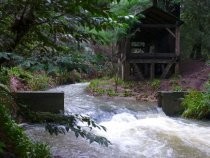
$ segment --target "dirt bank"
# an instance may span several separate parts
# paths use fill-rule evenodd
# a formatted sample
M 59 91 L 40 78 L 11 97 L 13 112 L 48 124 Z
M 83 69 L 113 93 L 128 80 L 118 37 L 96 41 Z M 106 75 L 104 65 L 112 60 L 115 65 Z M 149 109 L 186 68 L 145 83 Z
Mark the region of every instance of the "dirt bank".
M 157 101 L 156 96 L 158 91 L 180 91 L 184 90 L 187 91 L 192 89 L 199 90 L 205 90 L 205 84 L 209 79 L 210 70 L 210 66 L 208 65 L 203 61 L 197 60 L 189 60 L 182 62 L 180 68 L 180 75 L 167 79 L 162 80 L 156 79 L 152 81 L 134 81 L 130 83 L 126 84 L 119 84 L 117 91 L 115 91 L 115 87 L 114 80 L 103 81 L 89 89 L 89 92 L 94 95 L 107 95 L 112 97 L 117 95 L 123 97 L 131 97 L 131 96 L 137 99 L 137 100 L 144 101 L 155 102 Z
M 186 91 L 193 90 L 197 90 L 204 91 L 205 89 L 205 84 L 209 79 L 210 70 L 210 66 L 205 63 L 204 61 L 196 60 L 186 60 L 188 61 L 183 61 L 180 66 L 180 75 L 169 79 L 160 80 L 160 85 L 155 89 L 151 84 L 154 82 L 150 83 L 146 81 L 146 82 L 141 83 L 140 81 L 137 85 L 139 85 L 133 90 L 138 93 L 136 97 L 139 100 L 141 100 L 156 101 L 156 97 L 157 91 L 182 91 L 182 90 Z

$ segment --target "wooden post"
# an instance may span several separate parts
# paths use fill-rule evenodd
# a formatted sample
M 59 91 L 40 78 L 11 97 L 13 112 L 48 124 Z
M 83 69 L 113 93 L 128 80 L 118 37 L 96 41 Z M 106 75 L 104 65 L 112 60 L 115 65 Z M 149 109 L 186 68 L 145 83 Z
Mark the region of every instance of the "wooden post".
M 153 63 L 151 63 L 150 68 L 150 78 L 151 80 L 154 79 L 155 75 L 155 64 Z
M 146 63 L 144 65 L 144 70 L 145 76 L 149 76 L 149 67 L 150 65 Z
M 130 42 L 129 38 L 126 37 L 124 40 L 124 46 L 121 47 L 124 47 L 123 54 L 124 55 L 123 60 L 124 70 L 123 75 L 124 73 L 123 77 L 123 80 L 129 80 L 130 76 L 130 65 L 128 61 L 127 56 L 130 52 Z
M 156 7 L 157 7 L 158 1 L 159 0 L 153 0 L 153 6 Z
M 176 27 L 175 36 L 176 36 L 175 41 L 175 53 L 178 59 L 180 55 L 180 28 L 178 27 Z M 180 67 L 180 63 L 179 59 L 176 63 L 175 69 L 175 73 L 176 75 L 180 73 L 180 69 L 179 71 Z
M 121 79 L 125 80 L 129 80 L 130 74 L 130 66 L 128 62 L 124 62 L 123 67 L 124 72 L 123 73 L 123 78 Z
M 144 80 L 144 79 L 143 75 L 141 71 L 136 63 L 132 64 L 134 65 L 134 68 L 137 73 L 138 76 L 136 77 L 139 78 L 140 80 Z

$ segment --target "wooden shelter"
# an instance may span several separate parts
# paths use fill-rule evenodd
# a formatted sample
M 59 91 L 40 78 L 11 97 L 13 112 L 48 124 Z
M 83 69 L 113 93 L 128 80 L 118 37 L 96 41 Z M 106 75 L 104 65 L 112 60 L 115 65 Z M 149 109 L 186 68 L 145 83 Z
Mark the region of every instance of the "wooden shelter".
M 134 24 L 133 28 L 131 28 L 129 33 L 129 37 L 124 38 L 118 42 L 118 52 L 120 55 L 121 71 L 121 75 L 122 79 L 129 80 L 135 79 L 136 80 L 140 80 L 148 78 L 152 79 L 155 78 L 165 78 L 169 77 L 174 73 L 178 73 L 179 69 L 180 47 L 180 26 L 183 22 L 178 17 L 171 13 L 162 10 L 155 6 L 152 6 L 141 13 L 144 15 L 144 18 L 140 20 L 142 22 Z

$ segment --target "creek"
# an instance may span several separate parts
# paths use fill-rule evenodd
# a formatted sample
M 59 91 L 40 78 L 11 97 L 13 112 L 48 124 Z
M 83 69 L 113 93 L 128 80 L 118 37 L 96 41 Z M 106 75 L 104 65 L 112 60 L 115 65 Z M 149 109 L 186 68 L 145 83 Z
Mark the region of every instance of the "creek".
M 205 158 L 210 157 L 210 122 L 196 121 L 188 120 L 181 118 L 172 118 L 165 115 L 160 108 L 148 103 L 141 103 L 129 98 L 119 98 L 97 97 L 91 96 L 86 93 L 85 89 L 88 85 L 88 83 L 79 83 L 70 85 L 62 86 L 49 90 L 52 91 L 65 91 L 65 113 L 74 113 L 88 115 L 99 123 L 107 128 L 107 132 L 98 130 L 94 130 L 95 133 L 103 136 L 110 140 L 112 144 L 107 147 L 101 146 L 96 143 L 89 144 L 89 142 L 81 138 L 76 138 L 74 133 L 70 132 L 64 135 L 52 136 L 48 134 L 42 126 L 32 126 L 28 125 L 26 132 L 32 139 L 44 142 L 46 142 L 51 148 L 53 155 L 58 155 L 63 158 L 124 158 Z

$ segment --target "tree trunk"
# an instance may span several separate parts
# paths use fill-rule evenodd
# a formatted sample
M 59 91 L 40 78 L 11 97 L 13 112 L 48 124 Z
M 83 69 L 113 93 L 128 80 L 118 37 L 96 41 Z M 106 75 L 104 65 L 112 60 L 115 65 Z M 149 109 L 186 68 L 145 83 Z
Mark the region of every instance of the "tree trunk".
M 190 55 L 190 58 L 193 59 L 201 59 L 202 57 L 202 46 L 201 42 L 194 44 L 192 51 Z

